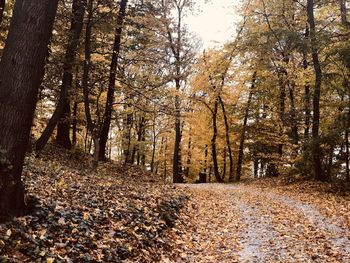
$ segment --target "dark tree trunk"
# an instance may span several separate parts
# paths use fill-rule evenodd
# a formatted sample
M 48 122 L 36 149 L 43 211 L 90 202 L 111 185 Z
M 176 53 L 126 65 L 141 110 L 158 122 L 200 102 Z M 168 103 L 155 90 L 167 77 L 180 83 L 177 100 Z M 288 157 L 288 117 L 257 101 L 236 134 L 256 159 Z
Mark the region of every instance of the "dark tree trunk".
M 127 142 L 127 145 L 125 149 L 124 148 L 125 163 L 128 164 L 133 164 L 134 162 L 136 151 L 136 147 L 134 144 L 132 151 L 131 150 L 132 130 L 134 120 L 133 119 L 133 113 L 128 113 L 126 117 L 124 119 L 124 127 L 122 128 L 126 129 L 125 138 Z
M 155 110 L 157 109 L 154 109 L 153 121 L 152 126 L 152 133 L 153 137 L 152 144 L 152 150 L 151 165 L 150 163 L 151 169 L 152 174 L 155 170 L 155 157 L 157 142 L 156 125 L 156 114 Z
M 314 171 L 314 175 L 317 180 L 324 181 L 326 180 L 325 175 L 322 170 L 321 159 L 321 151 L 319 134 L 320 118 L 320 101 L 322 78 L 322 71 L 319 59 L 318 50 L 318 46 L 316 34 L 316 28 L 314 16 L 314 0 L 307 0 L 307 11 L 308 21 L 310 28 L 311 49 L 313 62 L 314 66 L 315 76 L 315 83 L 313 101 L 313 119 L 312 132 L 313 140 L 312 151 Z
M 166 137 L 165 140 L 164 155 L 164 172 L 163 170 L 164 181 L 166 181 L 167 175 L 167 158 L 168 154 L 167 156 L 168 148 L 168 137 Z
M 285 106 L 286 90 L 285 92 L 286 87 L 284 78 L 281 74 L 279 77 L 280 79 L 279 90 L 280 88 L 279 101 L 279 108 L 280 126 L 280 136 L 282 137 L 284 133 L 285 119 Z M 278 146 L 278 153 L 282 158 L 283 154 L 283 143 L 280 143 Z
M 304 139 L 306 142 L 309 138 L 310 128 L 311 121 L 310 123 L 311 117 L 311 106 L 310 89 L 310 85 L 308 84 L 306 84 L 304 90 L 305 88 L 304 95 L 304 100 L 305 114 L 305 118 L 304 127 L 305 125 L 304 134 Z M 307 55 L 307 49 L 306 46 L 303 52 L 303 66 L 304 70 L 307 70 L 308 66 Z M 307 27 L 305 31 L 305 39 L 308 40 L 309 36 L 309 28 Z
M 208 145 L 205 146 L 204 155 L 204 173 L 207 174 L 208 162 Z
M 310 91 L 310 87 L 309 85 L 305 85 L 305 120 L 304 139 L 307 140 L 309 139 L 310 128 L 311 122 L 311 111 L 310 106 L 311 102 Z
M 73 116 L 72 127 L 72 144 L 75 145 L 76 145 L 77 141 L 77 120 L 78 116 L 77 118 L 78 108 L 78 102 L 76 101 L 74 101 L 73 110 L 73 114 L 72 118 Z
M 141 161 L 141 165 L 144 166 L 146 165 L 146 152 L 145 148 L 146 134 L 146 123 L 144 123 L 142 131 L 142 136 L 141 140 L 142 144 Z
M 0 26 L 1 26 L 3 18 L 4 8 L 5 10 L 6 1 L 4 0 L 0 0 Z
M 57 125 L 57 128 L 56 143 L 66 149 L 71 149 L 72 145 L 70 138 L 71 117 L 71 112 L 70 99 L 67 95 L 66 100 L 64 107 L 64 110 L 60 119 Z
M 45 59 L 57 8 L 58 0 L 35 0 L 29 1 L 17 0 L 15 4 L 12 18 L 8 35 L 0 64 L 0 74 L 1 78 L 0 87 L 0 147 L 2 158 L 9 162 L 0 162 L 0 214 L 5 215 L 17 215 L 23 213 L 25 208 L 24 193 L 24 188 L 21 177 L 25 155 L 29 140 L 30 131 L 34 115 L 39 88 L 42 81 L 42 74 L 45 63 Z
M 253 94 L 253 91 L 255 87 L 256 76 L 256 72 L 254 72 L 250 89 L 244 117 L 240 140 L 239 149 L 237 162 L 236 175 L 235 179 L 236 181 L 240 181 L 241 177 L 241 173 L 244 155 L 244 149 L 245 137 L 247 126 L 250 108 Z
M 291 120 L 290 118 L 291 124 L 292 143 L 297 146 L 299 142 L 298 125 L 296 114 L 296 111 L 294 95 L 294 90 L 295 86 L 293 83 L 292 85 L 288 85 L 289 91 L 290 107 L 291 115 L 290 113 Z
M 141 146 L 143 141 L 144 135 L 145 123 L 145 119 L 143 116 L 139 118 L 139 123 L 137 133 L 137 147 L 135 148 L 137 152 L 137 165 L 140 165 L 141 158 L 143 154 L 143 150 Z
M 227 163 L 226 161 L 227 157 L 227 152 L 226 147 L 224 147 L 223 152 L 223 165 L 222 174 L 222 178 L 224 181 L 226 176 L 226 172 L 227 168 L 226 170 Z
M 192 146 L 192 142 L 191 137 L 189 137 L 187 151 L 187 158 L 186 165 L 185 176 L 188 177 L 190 173 L 190 168 L 192 156 L 191 152 Z
M 68 111 L 64 109 L 66 109 L 67 99 L 69 102 L 69 91 L 71 87 L 72 83 L 72 71 L 74 64 L 79 42 L 80 37 L 83 26 L 84 15 L 85 11 L 85 0 L 74 0 L 73 3 L 72 12 L 73 12 L 71 24 L 69 40 L 64 61 L 62 83 L 59 100 L 56 108 L 44 131 L 41 136 L 36 143 L 36 151 L 39 153 L 45 146 L 52 134 L 52 133 L 58 122 L 63 116 L 64 113 Z M 66 142 L 70 139 L 65 138 Z
M 213 129 L 213 133 L 211 141 L 211 147 L 212 159 L 213 163 L 214 175 L 215 177 L 217 182 L 223 182 L 223 180 L 219 172 L 217 156 L 217 149 L 216 140 L 218 131 L 217 128 L 217 116 L 219 103 L 217 98 L 214 104 L 214 108 L 212 113 Z
M 107 97 L 103 119 L 102 127 L 100 133 L 100 140 L 99 138 L 100 146 L 100 150 L 99 157 L 100 161 L 105 161 L 106 157 L 106 147 L 111 123 L 113 107 L 114 100 L 115 86 L 116 77 L 120 48 L 121 40 L 123 25 L 126 13 L 127 0 L 121 0 L 119 12 L 117 18 L 116 24 L 114 44 L 113 48 L 112 59 L 110 67 L 109 83 L 108 86 Z
M 229 124 L 225 107 L 225 105 L 221 97 L 222 96 L 219 96 L 219 100 L 223 114 L 224 118 L 225 127 L 225 131 L 226 145 L 228 150 L 229 162 L 229 181 L 233 181 L 234 180 L 233 161 L 233 155 L 230 141 L 229 130 Z
M 87 4 L 87 18 L 85 36 L 84 59 L 83 74 L 82 83 L 84 103 L 84 107 L 87 125 L 88 133 L 90 133 L 94 144 L 93 160 L 92 167 L 94 170 L 98 168 L 99 154 L 99 139 L 98 135 L 100 131 L 93 121 L 90 108 L 89 91 L 89 77 L 91 61 L 91 41 L 93 18 L 93 0 L 89 0 Z
M 176 113 L 175 120 L 175 140 L 173 158 L 173 182 L 176 183 L 182 183 L 184 182 L 182 174 L 181 152 L 180 148 L 182 136 L 181 132 L 180 105 L 180 100 L 179 96 L 176 96 L 175 101 L 175 109 Z M 176 88 L 179 92 L 180 88 L 180 80 L 176 79 Z

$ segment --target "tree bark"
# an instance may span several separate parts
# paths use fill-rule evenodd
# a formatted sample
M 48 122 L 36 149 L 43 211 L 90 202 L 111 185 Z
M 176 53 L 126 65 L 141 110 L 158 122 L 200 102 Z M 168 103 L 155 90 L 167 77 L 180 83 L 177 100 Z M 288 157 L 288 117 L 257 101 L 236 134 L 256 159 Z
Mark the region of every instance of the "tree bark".
M 190 168 L 192 156 L 191 150 L 192 148 L 192 140 L 190 135 L 188 142 L 187 151 L 187 158 L 186 165 L 185 176 L 188 177 L 190 173 Z
M 236 181 L 240 181 L 241 177 L 241 173 L 244 155 L 244 149 L 245 137 L 247 126 L 250 108 L 253 94 L 253 91 L 255 87 L 256 77 L 256 72 L 253 73 L 252 83 L 250 89 L 244 117 L 242 130 L 240 140 L 238 156 L 237 162 L 236 175 L 235 179 Z
M 294 97 L 295 84 L 289 84 L 288 86 L 289 90 L 290 108 L 291 113 L 290 116 L 291 126 L 292 142 L 294 145 L 298 145 L 299 142 L 298 125 L 296 114 L 295 98 Z
M 100 161 L 106 161 L 106 148 L 111 122 L 113 108 L 115 88 L 116 75 L 120 50 L 121 40 L 123 25 L 126 13 L 127 0 L 121 0 L 119 12 L 117 17 L 114 42 L 112 58 L 110 68 L 109 82 L 107 94 L 107 98 L 105 108 L 105 112 L 104 112 L 102 128 L 101 128 L 99 141 L 100 143 L 100 150 L 99 157 Z
M 152 128 L 152 136 L 153 134 L 152 143 L 152 150 L 151 165 L 150 163 L 151 168 L 151 172 L 154 173 L 155 169 L 155 157 L 157 142 L 156 125 L 156 108 L 154 107 L 153 119 Z
M 70 139 L 71 118 L 71 111 L 70 100 L 69 96 L 67 96 L 62 115 L 58 122 L 57 127 L 57 133 L 55 143 L 61 146 L 66 149 L 70 149 L 72 147 L 72 143 Z M 70 85 L 72 84 L 71 82 Z
M 183 183 L 184 181 L 182 174 L 181 152 L 181 151 L 180 147 L 182 138 L 181 128 L 181 124 L 180 99 L 178 95 L 175 98 L 175 129 L 175 141 L 174 145 L 173 162 L 173 182 L 176 183 Z M 176 88 L 178 92 L 180 89 L 180 79 L 176 79 Z
M 225 128 L 225 133 L 226 143 L 228 151 L 229 159 L 229 181 L 233 181 L 234 180 L 233 159 L 233 155 L 230 141 L 229 130 L 229 124 L 225 107 L 225 105 L 221 97 L 222 96 L 218 96 L 219 100 L 223 114 L 224 118 Z
M 58 0 L 35 0 L 29 1 L 21 0 L 17 0 L 15 4 L 8 35 L 0 64 L 0 149 L 3 151 L 1 159 L 5 159 L 8 163 L 0 161 L 0 214 L 5 215 L 18 215 L 24 212 L 25 207 L 24 194 L 24 188 L 21 177 L 25 155 L 29 140 L 30 131 L 33 119 L 40 85 L 42 81 L 42 74 L 45 64 L 45 59 L 58 4 Z
M 1 26 L 3 18 L 4 8 L 5 10 L 6 1 L 4 0 L 0 0 L 0 26 Z
M 85 36 L 84 59 L 83 74 L 82 83 L 84 103 L 84 107 L 88 131 L 91 135 L 94 146 L 93 159 L 92 166 L 93 170 L 97 169 L 98 165 L 99 157 L 99 150 L 100 146 L 99 143 L 99 130 L 93 121 L 91 113 L 89 95 L 89 79 L 91 60 L 91 41 L 93 21 L 93 0 L 89 0 L 87 4 L 87 18 Z
M 76 145 L 77 141 L 77 129 L 78 115 L 77 117 L 78 109 L 78 102 L 76 101 L 74 101 L 73 110 L 73 114 L 72 118 L 73 116 L 72 127 L 72 144 L 75 145 Z
M 313 100 L 313 120 L 312 131 L 313 141 L 312 150 L 314 174 L 315 178 L 320 181 L 325 181 L 326 179 L 325 175 L 322 170 L 321 157 L 321 151 L 319 134 L 320 118 L 320 102 L 322 79 L 322 71 L 319 59 L 317 43 L 316 30 L 314 15 L 314 0 L 307 0 L 307 13 L 310 30 L 311 49 L 315 75 L 315 82 Z
M 304 140 L 306 141 L 309 139 L 311 114 L 311 106 L 310 89 L 310 85 L 308 84 L 306 84 L 304 90 L 304 99 L 305 115 L 305 119 L 304 126 L 305 124 L 304 135 Z M 308 66 L 307 55 L 307 47 L 305 47 L 303 51 L 303 66 L 304 70 L 307 70 Z M 308 25 L 305 31 L 305 39 L 308 40 L 309 36 L 309 28 Z
M 72 85 L 72 72 L 75 60 L 80 38 L 81 32 L 83 27 L 83 23 L 85 10 L 86 0 L 73 0 L 72 12 L 73 12 L 70 31 L 69 39 L 67 48 L 65 58 L 63 69 L 64 70 L 62 79 L 62 83 L 59 100 L 56 108 L 44 131 L 41 136 L 37 141 L 35 147 L 37 152 L 40 153 L 47 143 L 52 133 L 58 122 L 62 117 L 65 111 L 67 102 L 69 98 L 69 91 Z
M 279 76 L 280 80 L 279 87 L 280 91 L 279 98 L 279 108 L 280 126 L 280 136 L 283 136 L 284 132 L 285 120 L 285 103 L 286 93 L 285 88 L 286 90 L 285 83 L 286 84 L 284 79 L 283 76 Z M 278 153 L 282 158 L 283 154 L 283 143 L 280 143 L 278 146 Z
M 219 103 L 217 98 L 214 103 L 214 108 L 212 113 L 213 129 L 213 133 L 211 141 L 211 149 L 213 164 L 214 175 L 216 179 L 217 182 L 223 182 L 223 180 L 219 172 L 217 156 L 217 152 L 216 141 L 218 131 L 217 128 L 217 116 Z

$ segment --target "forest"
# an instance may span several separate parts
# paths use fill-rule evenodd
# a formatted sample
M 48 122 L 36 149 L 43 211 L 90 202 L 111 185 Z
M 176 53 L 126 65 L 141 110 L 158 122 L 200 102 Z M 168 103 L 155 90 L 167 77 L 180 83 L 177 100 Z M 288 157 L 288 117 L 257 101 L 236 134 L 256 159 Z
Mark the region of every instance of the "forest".
M 200 12 L 196 0 L 0 0 L 0 262 L 326 262 L 350 262 L 350 256 L 350 41 L 349 0 L 240 0 L 231 15 L 240 15 L 229 41 L 211 48 L 204 48 L 199 37 L 191 31 L 186 19 Z

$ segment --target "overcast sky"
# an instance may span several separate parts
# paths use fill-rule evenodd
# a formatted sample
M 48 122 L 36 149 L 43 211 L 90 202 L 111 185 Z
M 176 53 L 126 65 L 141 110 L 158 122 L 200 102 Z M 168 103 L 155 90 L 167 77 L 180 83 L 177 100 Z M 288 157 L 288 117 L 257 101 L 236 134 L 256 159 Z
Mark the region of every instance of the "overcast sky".
M 239 4 L 239 0 L 213 0 L 209 1 L 203 0 L 195 0 L 196 5 L 198 11 L 194 12 L 198 14 L 187 17 L 185 21 L 188 25 L 189 29 L 195 33 L 201 40 L 203 44 L 203 48 L 215 47 L 216 46 L 221 45 L 234 37 L 235 33 L 235 22 L 237 22 L 239 18 L 236 12 L 236 8 L 235 7 Z

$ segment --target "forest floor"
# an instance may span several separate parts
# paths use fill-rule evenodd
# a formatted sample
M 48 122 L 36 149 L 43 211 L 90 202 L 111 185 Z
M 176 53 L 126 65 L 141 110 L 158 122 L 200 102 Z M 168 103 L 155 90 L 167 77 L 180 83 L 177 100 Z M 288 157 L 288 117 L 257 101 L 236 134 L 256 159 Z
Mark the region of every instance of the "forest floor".
M 305 181 L 287 184 L 281 180 L 267 179 L 231 185 L 227 184 L 217 184 L 175 185 L 163 183 L 161 178 L 132 166 L 127 167 L 110 162 L 101 165 L 97 171 L 91 172 L 89 160 L 83 153 L 59 150 L 50 146 L 40 158 L 28 156 L 24 172 L 24 181 L 29 194 L 33 195 L 35 200 L 35 208 L 30 214 L 0 223 L 0 262 L 132 262 L 315 262 L 350 262 L 350 196 L 329 190 L 338 189 L 331 185 Z
M 71 151 L 64 151 L 49 145 L 41 157 L 28 156 L 23 178 L 28 192 L 35 207 L 31 213 L 11 220 L 0 222 L 0 263 L 11 262 L 43 262 L 47 263 L 60 262 L 157 262 L 172 254 L 172 240 L 177 236 L 175 227 L 180 209 L 186 204 L 188 199 L 183 191 L 170 184 L 164 184 L 160 178 L 135 166 L 123 166 L 113 162 L 101 163 L 97 171 L 92 171 L 89 157 L 82 153 Z
M 343 196 L 339 193 L 331 192 L 332 186 L 313 182 L 303 182 L 287 184 L 267 179 L 245 184 L 229 185 L 219 184 L 185 185 L 181 187 L 190 195 L 190 204 L 184 216 L 187 222 L 192 222 L 187 227 L 192 230 L 185 231 L 181 238 L 177 242 L 183 262 L 350 262 L 350 195 Z

